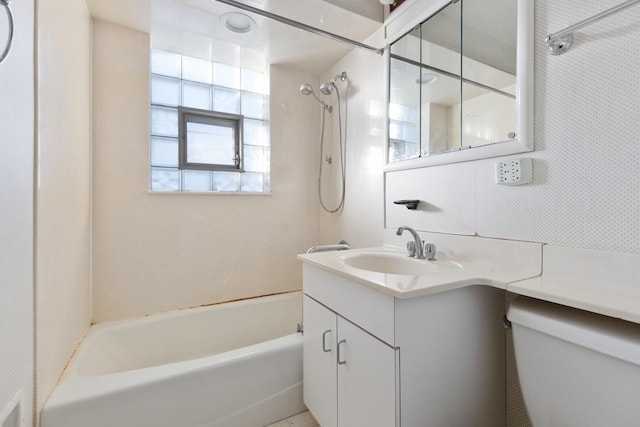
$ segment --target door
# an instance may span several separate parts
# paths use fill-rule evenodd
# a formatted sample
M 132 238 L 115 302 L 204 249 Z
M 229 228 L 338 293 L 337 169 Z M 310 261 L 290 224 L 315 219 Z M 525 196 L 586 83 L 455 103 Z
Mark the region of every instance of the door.
M 303 388 L 304 402 L 322 427 L 337 427 L 337 370 L 335 346 L 337 336 L 336 314 L 304 294 L 303 299 L 303 319 L 304 329 L 303 352 Z
M 338 341 L 336 349 L 338 360 L 338 426 L 343 427 L 389 427 L 399 425 L 396 421 L 397 409 L 396 395 L 397 367 L 397 350 L 389 346 L 348 321 L 338 316 Z

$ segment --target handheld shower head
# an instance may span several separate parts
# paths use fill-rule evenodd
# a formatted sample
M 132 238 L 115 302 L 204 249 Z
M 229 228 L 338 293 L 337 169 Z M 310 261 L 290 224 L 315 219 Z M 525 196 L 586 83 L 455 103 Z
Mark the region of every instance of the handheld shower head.
M 332 111 L 332 107 L 326 104 L 315 91 L 314 91 L 312 86 L 308 83 L 305 83 L 300 86 L 300 92 L 304 95 L 313 95 L 316 100 L 322 105 L 324 109 L 328 110 L 330 114 Z

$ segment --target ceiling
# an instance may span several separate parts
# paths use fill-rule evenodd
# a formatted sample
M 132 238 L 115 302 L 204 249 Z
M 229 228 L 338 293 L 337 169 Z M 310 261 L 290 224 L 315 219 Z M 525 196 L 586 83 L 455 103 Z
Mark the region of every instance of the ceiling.
M 92 17 L 150 33 L 153 47 L 211 60 L 215 40 L 226 40 L 251 51 L 263 52 L 267 64 L 288 64 L 319 75 L 345 55 L 353 46 L 316 35 L 256 14 L 249 13 L 213 0 L 85 0 Z M 383 7 L 378 0 L 240 0 L 240 2 L 353 40 L 366 43 L 366 39 L 382 27 Z M 256 23 L 256 30 L 249 34 L 235 34 L 226 29 L 220 22 L 219 16 L 230 11 L 241 12 L 252 17 Z M 382 47 L 382 36 L 376 38 L 376 48 Z

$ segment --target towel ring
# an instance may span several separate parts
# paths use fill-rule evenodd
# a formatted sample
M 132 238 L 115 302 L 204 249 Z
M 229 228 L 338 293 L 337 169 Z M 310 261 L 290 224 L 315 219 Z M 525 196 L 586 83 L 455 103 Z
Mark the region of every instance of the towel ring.
M 7 57 L 11 49 L 13 41 L 14 29 L 14 20 L 12 12 L 10 8 L 10 0 L 0 0 L 0 5 L 5 7 L 7 13 L 9 26 L 8 29 L 8 39 L 6 45 L 4 49 L 0 55 L 0 64 L 2 64 Z

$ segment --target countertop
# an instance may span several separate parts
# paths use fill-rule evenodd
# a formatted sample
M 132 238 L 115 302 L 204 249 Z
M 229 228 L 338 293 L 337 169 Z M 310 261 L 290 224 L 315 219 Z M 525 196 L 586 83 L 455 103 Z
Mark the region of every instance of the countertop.
M 508 284 L 507 289 L 511 292 L 624 320 L 640 323 L 640 255 L 566 248 L 549 245 L 545 245 L 543 255 L 543 272 L 541 276 Z
M 472 285 L 485 285 L 507 290 L 508 283 L 540 275 L 539 265 L 524 265 L 520 263 L 500 263 L 487 259 L 475 258 L 468 254 L 451 258 L 445 255 L 438 255 L 434 261 L 422 260 L 412 260 L 416 263 L 425 263 L 434 269 L 426 274 L 392 274 L 372 271 L 353 267 L 348 264 L 348 259 L 362 254 L 397 257 L 407 257 L 407 251 L 399 247 L 393 246 L 382 246 L 370 248 L 331 252 L 324 252 L 298 255 L 298 259 L 313 266 L 330 271 L 344 277 L 374 288 L 383 293 L 399 298 L 410 298 L 427 295 Z M 533 264 L 538 263 L 534 254 Z
M 364 254 L 396 257 L 406 256 L 406 251 L 399 246 L 391 245 L 351 250 L 297 255 L 301 261 L 378 290 L 383 293 L 401 299 L 418 297 L 472 285 L 487 285 L 519 294 L 640 324 L 640 255 L 559 247 L 537 243 L 513 241 L 466 236 L 439 235 L 432 233 L 419 233 L 428 241 L 433 241 L 440 248 L 435 261 L 413 260 L 417 262 L 431 263 L 430 271 L 424 274 L 391 274 L 372 271 L 349 266 L 348 258 Z

